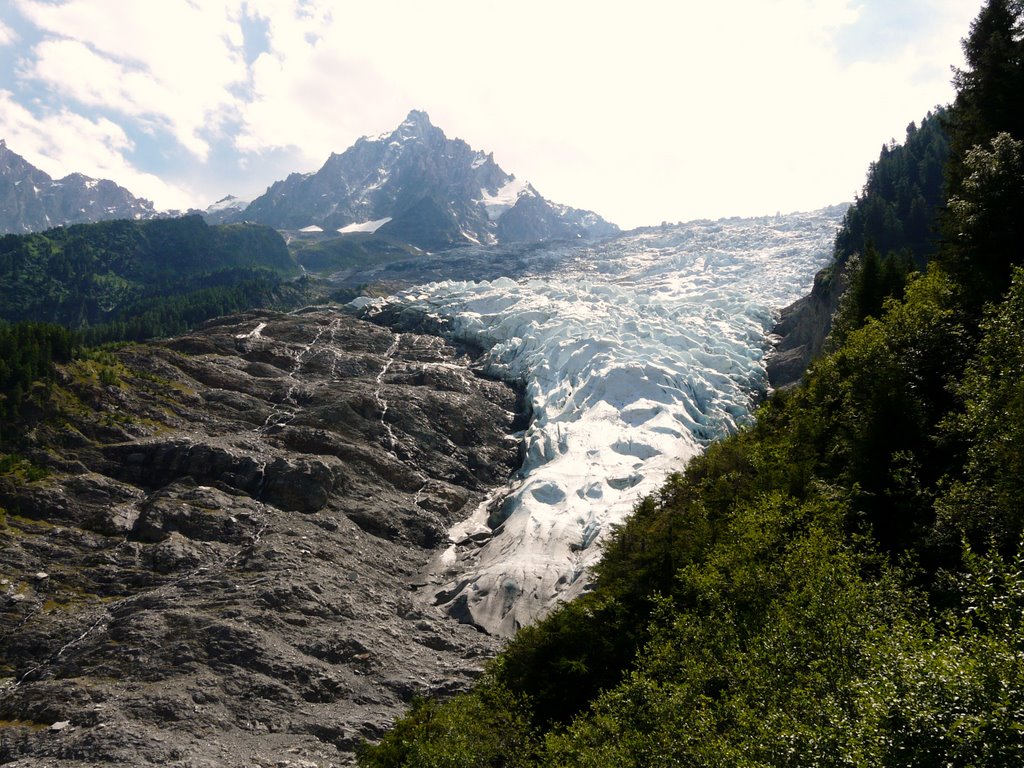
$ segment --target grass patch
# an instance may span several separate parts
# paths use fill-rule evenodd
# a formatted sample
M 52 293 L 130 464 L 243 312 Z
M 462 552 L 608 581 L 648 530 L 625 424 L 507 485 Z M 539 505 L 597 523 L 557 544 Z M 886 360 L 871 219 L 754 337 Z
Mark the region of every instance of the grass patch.
M 56 526 L 48 521 L 35 519 L 16 514 L 8 513 L 7 519 L 10 526 L 15 526 L 26 533 L 38 533 L 55 528 Z M 33 528 L 40 529 L 36 531 L 28 530 Z
M 21 483 L 32 482 L 46 478 L 50 474 L 48 469 L 35 465 L 29 459 L 14 453 L 9 454 L 0 454 L 0 476 L 4 476 Z
M 18 719 L 12 720 L 6 720 L 0 719 L 0 729 L 25 728 L 34 731 L 40 731 L 49 728 L 49 724 L 36 722 L 31 720 L 22 720 Z

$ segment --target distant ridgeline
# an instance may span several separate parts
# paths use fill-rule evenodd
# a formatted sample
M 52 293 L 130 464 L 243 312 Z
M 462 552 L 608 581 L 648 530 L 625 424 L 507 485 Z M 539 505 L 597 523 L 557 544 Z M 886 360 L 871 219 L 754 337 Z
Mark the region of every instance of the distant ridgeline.
M 300 272 L 280 235 L 269 227 L 247 224 L 208 226 L 198 214 L 181 218 L 140 221 L 119 220 L 57 228 L 42 233 L 0 236 L 0 319 L 9 322 L 31 321 L 57 323 L 81 332 L 86 342 L 133 340 L 182 332 L 195 323 L 227 312 L 280 301 L 296 289 L 285 286 L 282 280 Z

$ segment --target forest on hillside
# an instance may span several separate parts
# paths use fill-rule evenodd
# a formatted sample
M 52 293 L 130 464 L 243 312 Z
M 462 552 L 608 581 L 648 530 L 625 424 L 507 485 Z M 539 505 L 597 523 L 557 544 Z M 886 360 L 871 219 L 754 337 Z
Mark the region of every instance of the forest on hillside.
M 246 224 L 208 226 L 198 214 L 179 218 L 140 221 L 118 220 L 56 228 L 42 233 L 0 236 L 0 445 L 16 437 L 25 406 L 41 402 L 55 374 L 54 363 L 67 362 L 82 348 L 115 342 L 134 341 L 180 334 L 208 319 L 255 307 L 293 307 L 307 295 L 308 284 L 294 279 L 300 271 L 279 234 L 268 227 Z
M 640 504 L 607 543 L 592 591 L 517 634 L 472 692 L 444 702 L 421 700 L 378 744 L 365 747 L 360 764 L 373 767 L 542 766 L 1003 766 L 1024 764 L 1024 289 L 1024 6 L 1009 0 L 987 0 L 964 41 L 966 67 L 955 74 L 956 102 L 910 127 L 903 145 L 885 145 L 837 239 L 836 269 L 848 270 L 848 284 L 825 355 L 812 364 L 801 385 L 768 398 L 751 426 L 712 447 Z
M 299 270 L 280 235 L 270 228 L 247 224 L 208 226 L 198 214 L 179 218 L 142 221 L 119 220 L 55 228 L 42 233 L 0 236 L 0 320 L 58 323 L 76 330 L 109 323 L 123 322 L 156 306 L 169 297 L 179 298 L 211 288 L 229 288 L 247 281 L 296 276 Z

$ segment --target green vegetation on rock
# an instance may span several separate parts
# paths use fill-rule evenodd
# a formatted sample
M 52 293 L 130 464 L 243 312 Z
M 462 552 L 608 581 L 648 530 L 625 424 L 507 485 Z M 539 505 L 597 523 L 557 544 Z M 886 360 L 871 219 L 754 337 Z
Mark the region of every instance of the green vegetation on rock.
M 42 233 L 0 236 L 0 446 L 7 443 L 36 418 L 55 409 L 50 397 L 58 374 L 54 364 L 67 364 L 89 346 L 180 334 L 212 318 L 256 307 L 289 308 L 303 303 L 311 292 L 310 282 L 297 276 L 300 271 L 279 234 L 268 227 L 246 224 L 209 226 L 197 215 L 144 221 L 119 220 L 57 228 Z M 120 380 L 118 370 L 84 356 L 80 367 L 98 385 L 117 386 Z

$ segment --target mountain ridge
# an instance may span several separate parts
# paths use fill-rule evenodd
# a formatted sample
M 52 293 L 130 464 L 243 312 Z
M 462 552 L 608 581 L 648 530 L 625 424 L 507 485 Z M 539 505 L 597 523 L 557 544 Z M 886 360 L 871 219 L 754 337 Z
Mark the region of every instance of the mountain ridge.
M 77 172 L 55 180 L 8 147 L 5 139 L 0 139 L 0 233 L 25 233 L 44 230 L 59 226 L 122 218 L 136 220 L 154 218 L 159 215 L 151 201 L 137 197 L 125 188 L 108 179 L 95 179 Z
M 283 229 L 303 229 L 314 225 L 328 231 L 389 219 L 383 234 L 401 232 L 413 245 L 430 250 L 451 246 L 597 237 L 616 234 L 620 229 L 594 213 L 550 202 L 541 196 L 533 186 L 508 173 L 495 163 L 492 153 L 475 150 L 461 138 L 449 139 L 422 111 L 413 110 L 395 130 L 374 138 L 363 136 L 342 153 L 332 153 L 318 171 L 306 174 L 294 173 L 272 185 L 236 216 L 236 220 L 249 220 Z
M 301 273 L 279 232 L 256 224 L 208 225 L 199 215 L 157 219 L 139 221 L 117 220 L 57 227 L 43 232 L 0 236 L 0 322 L 51 322 L 94 334 L 107 325 L 112 333 L 118 328 L 132 338 L 178 332 L 193 323 L 230 311 L 246 308 L 249 300 L 263 305 L 282 289 L 290 295 L 302 286 L 285 284 Z M 120 340 L 115 336 L 90 336 L 91 341 Z M 148 332 L 137 324 L 146 315 Z
M 618 234 L 619 228 L 596 213 L 545 199 L 531 183 L 501 169 L 492 153 L 474 149 L 461 138 L 450 138 L 422 111 L 413 109 L 395 130 L 375 137 L 363 136 L 342 153 L 332 152 L 317 172 L 293 173 L 271 184 L 263 194 L 248 202 L 227 194 L 198 213 L 210 224 L 253 222 L 284 230 L 338 234 L 373 233 L 431 252 L 452 247 L 596 238 Z M 179 216 L 180 210 L 157 211 L 152 202 L 107 179 L 95 179 L 77 172 L 56 180 L 15 152 L 0 138 L 0 233 L 25 234 L 69 225 L 119 219 L 140 220 Z

